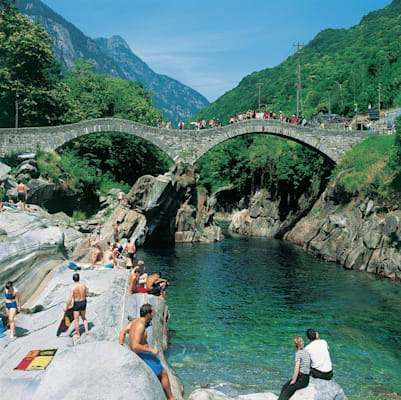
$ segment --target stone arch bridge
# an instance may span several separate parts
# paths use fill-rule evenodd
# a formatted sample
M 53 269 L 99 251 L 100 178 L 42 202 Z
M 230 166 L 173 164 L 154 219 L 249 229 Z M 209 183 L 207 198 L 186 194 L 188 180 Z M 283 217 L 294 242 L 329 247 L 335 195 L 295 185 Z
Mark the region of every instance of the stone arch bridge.
M 49 127 L 20 128 L 16 129 L 6 128 L 0 129 L 0 157 L 14 151 L 55 150 L 72 140 L 94 133 L 103 133 L 118 132 L 139 137 L 157 146 L 175 161 L 182 159 L 193 164 L 203 155 L 218 144 L 235 137 L 248 134 L 268 134 L 295 141 L 317 151 L 336 164 L 350 148 L 373 133 L 367 132 L 319 129 L 308 127 L 301 127 L 270 120 L 250 120 L 218 128 L 197 131 L 193 130 L 172 130 L 146 126 L 132 121 L 112 118 L 90 120 L 68 125 Z

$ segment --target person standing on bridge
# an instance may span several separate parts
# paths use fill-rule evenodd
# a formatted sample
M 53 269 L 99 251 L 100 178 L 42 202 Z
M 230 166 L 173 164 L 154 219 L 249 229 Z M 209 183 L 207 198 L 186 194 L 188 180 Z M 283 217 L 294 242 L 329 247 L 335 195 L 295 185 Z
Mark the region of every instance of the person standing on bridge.
M 184 130 L 184 124 L 182 120 L 181 119 L 178 125 L 178 129 L 180 130 Z

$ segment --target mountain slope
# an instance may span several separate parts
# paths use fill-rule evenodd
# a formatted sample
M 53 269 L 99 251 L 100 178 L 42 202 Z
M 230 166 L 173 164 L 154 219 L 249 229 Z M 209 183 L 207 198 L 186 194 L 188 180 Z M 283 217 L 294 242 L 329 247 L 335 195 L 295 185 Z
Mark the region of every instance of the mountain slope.
M 394 0 L 390 5 L 380 10 L 372 12 L 363 18 L 359 24 L 348 29 L 325 29 L 304 47 L 301 57 L 301 64 L 303 111 L 308 116 L 322 112 L 344 113 L 352 115 L 354 111 L 354 102 L 358 104 L 359 110 L 366 111 L 369 104 L 376 108 L 378 104 L 378 84 L 381 83 L 381 107 L 401 106 L 401 0 Z M 297 55 L 290 57 L 276 67 L 252 73 L 244 78 L 237 87 L 226 93 L 201 112 L 194 118 L 206 118 L 217 117 L 226 122 L 230 114 L 241 111 L 258 108 L 258 91 L 256 83 L 263 82 L 261 90 L 261 104 L 267 104 L 268 109 L 280 110 L 291 115 L 296 109 L 296 77 Z
M 145 63 L 131 51 L 127 43 L 119 36 L 113 36 L 109 39 L 101 38 L 95 39 L 96 43 L 106 55 L 113 59 L 122 70 L 126 79 L 143 82 L 149 89 L 157 94 L 153 99 L 154 106 L 162 110 L 164 115 L 169 115 L 173 122 L 179 122 L 171 115 L 179 116 L 178 120 L 180 119 L 185 120 L 189 118 L 196 112 L 209 104 L 207 100 L 201 95 L 192 89 L 169 77 L 164 75 L 157 74 Z
M 40 23 L 44 27 L 51 37 L 55 53 L 57 58 L 64 68 L 70 68 L 78 57 L 91 62 L 96 73 L 104 73 L 111 76 L 128 80 L 142 81 L 151 91 L 155 92 L 153 99 L 154 105 L 162 110 L 164 115 L 175 123 L 181 119 L 187 119 L 209 104 L 206 98 L 191 88 L 175 80 L 164 75 L 157 74 L 145 63 L 133 53 L 126 42 L 120 36 L 114 36 L 109 39 L 92 39 L 83 34 L 79 29 L 49 8 L 39 0 L 17 0 L 16 4 L 21 13 L 29 17 L 31 21 Z

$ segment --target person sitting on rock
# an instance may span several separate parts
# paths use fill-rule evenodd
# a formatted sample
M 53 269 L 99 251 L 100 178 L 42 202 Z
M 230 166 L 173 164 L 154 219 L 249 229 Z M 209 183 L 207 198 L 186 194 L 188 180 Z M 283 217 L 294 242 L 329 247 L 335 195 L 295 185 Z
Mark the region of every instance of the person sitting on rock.
M 101 245 L 98 241 L 96 244 L 95 242 L 94 248 L 91 255 L 91 266 L 100 265 L 104 264 L 103 263 L 103 250 Z
M 108 249 L 104 252 L 103 259 L 103 263 L 105 268 L 112 268 L 117 267 L 117 262 L 112 248 L 110 244 L 110 242 L 108 242 Z
M 131 350 L 137 354 L 152 370 L 159 379 L 168 400 L 178 400 L 173 396 L 167 371 L 163 367 L 161 362 L 157 355 L 159 354 L 159 350 L 150 348 L 147 342 L 147 335 L 146 328 L 151 325 L 151 322 L 153 318 L 154 312 L 152 305 L 148 304 L 143 304 L 140 309 L 140 317 L 132 321 L 129 325 L 129 341 Z M 121 342 L 121 334 L 120 332 L 120 344 Z
M 151 295 L 160 296 L 164 301 L 164 298 L 166 286 L 169 286 L 167 280 L 161 278 L 161 271 L 156 273 L 149 276 L 148 277 L 146 281 L 146 287 L 148 294 L 153 294 Z
M 297 390 L 305 387 L 309 385 L 309 380 L 310 366 L 311 362 L 309 353 L 304 349 L 304 343 L 303 339 L 299 336 L 295 336 L 293 340 L 293 344 L 296 350 L 295 357 L 295 364 L 294 371 L 292 379 L 285 383 L 282 388 L 278 400 L 288 400 Z
M 331 380 L 333 376 L 332 364 L 329 352 L 329 348 L 327 342 L 324 340 L 319 338 L 319 334 L 313 329 L 308 329 L 305 334 L 310 342 L 304 349 L 309 353 L 311 360 L 311 373 L 312 377 L 327 380 Z
M 140 270 L 137 266 L 130 274 L 129 279 L 129 296 L 130 296 L 134 293 L 146 293 L 147 291 L 148 290 L 144 287 L 139 287 Z
M 85 284 L 80 282 L 80 277 L 78 273 L 73 273 L 73 279 L 74 283 L 70 290 L 70 295 L 67 301 L 66 307 L 64 309 L 65 313 L 73 300 L 74 301 L 73 310 L 74 319 L 75 325 L 75 332 L 74 338 L 80 338 L 79 321 L 79 317 L 81 316 L 84 325 L 85 333 L 89 336 L 88 322 L 86 318 L 86 308 L 87 302 L 86 298 L 90 295 Z
M 144 271 L 146 271 L 146 268 L 143 260 L 139 260 L 136 268 L 139 268 L 140 270 L 140 277 L 138 283 L 138 287 L 146 289 L 146 281 L 148 277 L 148 274 Z M 146 291 L 147 293 L 147 290 Z

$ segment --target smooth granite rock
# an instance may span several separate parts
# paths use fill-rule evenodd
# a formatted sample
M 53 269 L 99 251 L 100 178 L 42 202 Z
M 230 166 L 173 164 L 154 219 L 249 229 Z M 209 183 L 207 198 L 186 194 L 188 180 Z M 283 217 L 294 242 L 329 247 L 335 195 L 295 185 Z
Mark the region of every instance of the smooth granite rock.
M 87 284 L 90 294 L 87 307 L 87 315 L 90 331 L 90 336 L 84 335 L 82 323 L 80 325 L 82 335 L 80 339 L 73 339 L 74 325 L 66 332 L 56 338 L 56 332 L 63 314 L 63 309 L 69 294 L 69 288 L 72 283 L 72 273 L 64 263 L 56 269 L 40 294 L 27 303 L 25 307 L 43 306 L 44 310 L 34 314 L 22 315 L 17 321 L 17 340 L 10 341 L 8 337 L 0 338 L 0 387 L 13 399 L 49 400 L 66 398 L 74 400 L 99 399 L 97 400 L 122 399 L 161 400 L 165 398 L 160 382 L 148 366 L 134 353 L 129 349 L 127 337 L 124 346 L 118 344 L 119 331 L 128 323 L 127 315 L 138 316 L 140 306 L 146 302 L 153 304 L 155 311 L 153 327 L 148 328 L 148 340 L 150 345 L 159 347 L 162 362 L 166 362 L 163 353 L 167 345 L 167 327 L 168 311 L 165 301 L 146 294 L 127 296 L 128 271 L 115 270 L 86 270 L 80 271 L 81 280 Z M 42 371 L 15 371 L 14 369 L 29 351 L 57 347 L 58 351 L 47 369 Z M 178 398 L 182 400 L 182 386 L 166 364 L 173 390 Z
M 346 400 L 347 398 L 342 389 L 334 380 L 328 381 L 311 378 L 309 384 L 306 388 L 296 391 L 291 398 L 291 400 Z M 229 396 L 217 390 L 211 389 L 198 389 L 191 393 L 188 400 L 277 400 L 278 396 L 272 393 L 259 393 L 234 396 L 235 397 Z
M 0 183 L 4 180 L 5 180 L 7 176 L 11 170 L 11 169 L 12 168 L 5 164 L 0 162 Z
M 21 290 L 23 300 L 27 299 L 40 284 L 42 280 L 60 260 L 65 260 L 68 250 L 72 250 L 78 241 L 83 240 L 75 230 L 59 228 L 45 216 L 43 210 L 28 212 L 8 209 L 0 213 L 0 282 L 11 280 L 16 282 L 16 286 Z M 0 297 L 0 307 L 4 302 L 4 297 Z

